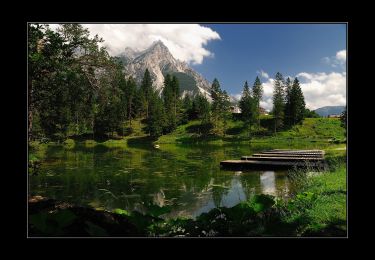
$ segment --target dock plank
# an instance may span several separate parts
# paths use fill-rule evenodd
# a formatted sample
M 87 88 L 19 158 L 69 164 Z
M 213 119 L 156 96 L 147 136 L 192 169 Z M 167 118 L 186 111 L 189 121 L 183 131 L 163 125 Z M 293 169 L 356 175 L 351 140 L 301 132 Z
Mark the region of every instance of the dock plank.
M 323 158 L 323 154 L 266 154 L 258 153 L 251 156 L 256 157 L 299 157 L 303 158 L 306 157 L 319 158 Z M 251 157 L 249 156 L 241 156 L 244 157 Z
M 295 167 L 299 168 L 302 167 L 311 167 L 315 168 L 316 167 L 321 168 L 319 167 L 324 167 L 324 163 L 320 161 L 318 162 L 306 162 L 298 161 L 300 162 L 280 161 L 267 161 L 247 160 L 226 160 L 220 162 L 220 165 L 225 168 L 229 168 L 242 169 L 242 168 L 249 169 L 289 169 Z
M 253 154 L 252 156 L 242 156 L 240 160 L 229 160 L 221 161 L 220 165 L 224 167 L 239 168 L 262 168 L 271 169 L 299 167 L 322 167 L 325 165 L 324 154 L 325 154 L 323 150 L 297 150 L 277 149 L 272 150 L 268 150 L 260 153 Z
M 324 158 L 318 157 L 265 157 L 267 156 L 262 157 L 244 156 L 240 158 L 242 159 L 240 160 L 249 160 L 270 161 L 319 161 L 324 160 Z

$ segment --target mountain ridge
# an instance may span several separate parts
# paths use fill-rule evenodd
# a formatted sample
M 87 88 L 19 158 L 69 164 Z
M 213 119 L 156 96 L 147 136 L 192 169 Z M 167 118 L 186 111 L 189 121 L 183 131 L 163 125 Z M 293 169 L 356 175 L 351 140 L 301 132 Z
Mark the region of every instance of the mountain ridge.
M 321 116 L 326 117 L 329 115 L 334 115 L 332 114 L 338 115 L 342 113 L 345 109 L 345 106 L 325 106 L 314 110 L 315 112 Z
M 152 43 L 150 47 L 142 51 L 137 51 L 127 47 L 119 57 L 124 64 L 124 68 L 125 72 L 128 77 L 132 76 L 139 85 L 141 83 L 145 70 L 148 69 L 153 80 L 155 89 L 159 91 L 163 89 L 164 78 L 167 73 L 176 76 L 178 79 L 180 84 L 180 88 L 182 96 L 187 95 L 185 94 L 194 95 L 199 93 L 210 99 L 210 82 L 207 80 L 200 74 L 191 68 L 187 63 L 174 58 L 168 49 L 161 40 L 159 40 Z

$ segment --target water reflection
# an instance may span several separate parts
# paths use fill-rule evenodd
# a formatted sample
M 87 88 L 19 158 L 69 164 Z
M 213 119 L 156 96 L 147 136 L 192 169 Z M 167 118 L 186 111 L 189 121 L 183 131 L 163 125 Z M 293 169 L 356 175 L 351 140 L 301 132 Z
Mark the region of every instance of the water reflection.
M 260 174 L 261 189 L 263 194 L 276 195 L 275 175 L 275 172 L 273 171 L 266 171 Z
M 166 217 L 187 216 L 196 216 L 215 207 L 231 207 L 242 201 L 249 199 L 252 195 L 261 193 L 279 196 L 287 196 L 290 188 L 285 172 L 231 171 L 220 169 L 219 161 L 230 158 L 238 158 L 244 154 L 249 154 L 260 151 L 248 146 L 225 146 L 163 146 L 159 149 L 141 149 L 135 148 L 127 149 L 83 148 L 79 146 L 71 150 L 66 150 L 60 147 L 53 147 L 47 150 L 45 155 L 46 161 L 42 166 L 41 173 L 37 176 L 30 176 L 30 190 L 32 195 L 41 195 L 82 205 L 88 205 L 101 209 L 112 210 L 116 208 L 146 212 L 151 204 L 161 207 L 170 206 L 172 210 Z

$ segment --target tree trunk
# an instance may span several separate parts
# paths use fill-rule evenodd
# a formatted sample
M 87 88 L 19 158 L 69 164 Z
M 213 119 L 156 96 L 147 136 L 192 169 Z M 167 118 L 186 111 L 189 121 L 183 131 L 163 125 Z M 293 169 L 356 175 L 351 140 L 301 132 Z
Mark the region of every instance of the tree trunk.
M 95 135 L 94 128 L 95 120 L 93 117 L 92 124 L 92 128 L 93 136 L 93 140 L 95 140 Z
M 148 101 L 146 104 L 146 117 L 148 120 L 148 111 L 149 107 L 148 106 Z
M 258 102 L 258 131 L 260 128 L 260 105 Z
M 132 115 L 132 109 L 131 111 L 132 104 L 131 100 L 133 99 L 130 99 L 129 106 L 129 113 L 128 117 L 129 121 L 129 125 L 131 128 L 132 124 L 132 120 L 131 122 L 132 117 L 131 119 Z
M 78 117 L 78 113 L 76 110 L 76 133 L 77 137 L 79 133 L 79 124 Z
M 276 134 L 276 130 L 277 118 L 275 117 L 274 123 L 275 121 L 274 126 L 274 131 Z
M 174 99 L 174 116 L 176 120 L 176 113 L 177 115 L 176 111 L 176 108 L 177 98 L 175 94 Z

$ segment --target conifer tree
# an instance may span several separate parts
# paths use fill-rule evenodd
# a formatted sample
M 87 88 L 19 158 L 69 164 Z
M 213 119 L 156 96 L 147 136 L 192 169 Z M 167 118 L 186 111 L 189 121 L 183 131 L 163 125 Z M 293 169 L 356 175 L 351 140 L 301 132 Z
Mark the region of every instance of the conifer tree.
M 140 89 L 141 89 L 142 95 L 142 106 L 145 113 L 146 118 L 148 118 L 149 114 L 150 103 L 151 95 L 153 94 L 152 83 L 153 85 L 152 81 L 151 76 L 148 70 L 149 69 L 146 69 L 142 81 Z
M 273 108 L 272 113 L 274 116 L 274 130 L 276 134 L 277 129 L 281 127 L 283 122 L 284 114 L 285 99 L 284 86 L 285 85 L 283 77 L 281 73 L 277 72 L 274 83 L 273 102 Z
M 219 81 L 215 78 L 212 84 L 211 89 L 212 106 L 211 109 L 211 121 L 213 128 L 212 127 L 213 134 L 218 135 L 226 134 L 225 133 L 228 116 L 230 103 L 228 93 L 227 95 L 226 91 L 222 91 L 220 85 Z
M 163 133 L 164 128 L 166 119 L 165 116 L 165 112 L 162 99 L 159 97 L 159 93 L 155 91 L 151 91 L 149 98 L 150 109 L 149 107 L 149 116 L 147 117 L 146 124 L 146 128 L 149 133 L 150 136 L 155 138 L 161 136 Z
M 137 93 L 137 86 L 135 81 L 131 76 L 127 81 L 126 86 L 125 93 L 127 108 L 127 119 L 131 128 L 132 124 L 132 119 L 135 117 L 136 113 L 136 103 L 135 101 Z
M 249 136 L 250 138 L 251 130 L 251 126 L 253 123 L 255 119 L 256 113 L 256 102 L 257 101 L 252 98 L 250 89 L 247 82 L 246 80 L 245 82 L 241 98 L 239 104 L 241 111 L 241 116 L 243 121 L 245 125 L 248 130 Z
M 299 123 L 303 120 L 305 111 L 305 103 L 303 94 L 300 86 L 299 81 L 296 77 L 293 82 L 293 83 L 291 91 L 291 118 L 293 125 Z
M 286 81 L 285 95 L 285 99 L 284 118 L 284 124 L 287 126 L 291 126 L 292 124 L 292 120 L 291 101 L 292 83 L 289 77 L 288 77 Z
M 263 94 L 263 87 L 261 82 L 258 76 L 257 76 L 253 86 L 253 98 L 256 105 L 256 115 L 258 122 L 258 130 L 260 127 L 260 102 L 262 98 Z

